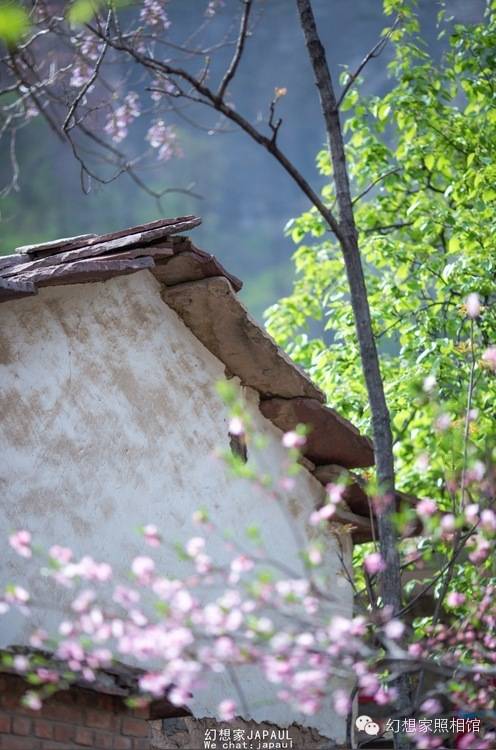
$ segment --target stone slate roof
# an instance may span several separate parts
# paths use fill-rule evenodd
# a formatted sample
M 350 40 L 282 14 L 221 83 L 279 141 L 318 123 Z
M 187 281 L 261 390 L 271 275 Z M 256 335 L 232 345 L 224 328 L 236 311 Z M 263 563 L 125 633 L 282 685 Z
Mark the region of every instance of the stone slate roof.
M 261 412 L 278 427 L 286 431 L 303 422 L 311 428 L 305 448 L 306 465 L 324 484 L 339 471 L 374 465 L 373 445 L 349 422 L 325 404 L 325 395 L 252 318 L 237 296 L 242 284 L 240 280 L 228 273 L 214 256 L 199 249 L 186 237 L 179 234 L 200 225 L 201 219 L 192 215 L 172 219 L 165 219 L 103 235 L 82 235 L 37 245 L 18 247 L 13 255 L 0 257 L 0 303 L 36 294 L 41 287 L 103 281 L 113 277 L 148 269 L 163 286 L 163 297 L 204 345 L 224 363 L 227 375 L 238 376 L 243 384 L 259 391 Z M 352 513 L 341 521 L 354 523 L 356 540 L 370 538 L 370 517 L 367 497 L 354 476 L 348 474 L 353 483 L 345 497 Z M 360 523 L 355 514 L 363 517 Z

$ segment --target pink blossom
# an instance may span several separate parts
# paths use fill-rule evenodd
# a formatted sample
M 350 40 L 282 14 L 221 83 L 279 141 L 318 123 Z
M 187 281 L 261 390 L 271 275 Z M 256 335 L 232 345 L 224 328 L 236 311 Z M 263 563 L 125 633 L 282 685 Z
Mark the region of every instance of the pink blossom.
M 218 706 L 218 715 L 220 720 L 229 722 L 235 718 L 236 714 L 237 706 L 235 701 L 228 699 L 224 699 Z
M 344 636 L 349 635 L 351 621 L 345 618 L 340 615 L 336 615 L 332 617 L 332 618 L 328 627 L 328 634 L 329 638 L 333 641 L 337 641 L 341 640 Z
M 334 708 L 337 714 L 341 716 L 347 716 L 347 715 L 351 709 L 352 704 L 349 695 L 346 691 L 338 689 L 339 690 L 334 691 L 333 698 L 333 702 Z
M 49 548 L 49 556 L 55 561 L 62 565 L 68 564 L 71 559 L 73 554 L 71 549 L 57 545 L 55 545 Z
M 164 8 L 165 2 L 164 0 L 143 0 L 143 6 L 140 12 L 140 19 L 146 24 L 152 27 L 160 28 L 167 31 L 171 24 Z
M 183 589 L 178 591 L 174 596 L 171 601 L 171 606 L 179 612 L 184 614 L 189 612 L 193 609 L 194 605 L 194 600 L 190 593 L 187 590 Z
M 44 647 L 45 643 L 48 638 L 48 635 L 45 630 L 41 629 L 36 629 L 31 635 L 29 640 L 30 644 L 34 648 L 40 648 Z
M 416 460 L 416 467 L 418 471 L 422 473 L 426 472 L 430 464 L 429 457 L 427 453 L 420 453 Z
M 185 550 L 190 557 L 194 558 L 201 553 L 202 553 L 205 546 L 205 539 L 201 537 L 194 537 L 189 539 L 185 546 Z
M 132 561 L 131 570 L 141 583 L 147 584 L 151 582 L 155 569 L 155 564 L 153 560 L 146 556 L 138 556 Z
M 207 7 L 205 11 L 205 17 L 211 18 L 215 15 L 218 9 L 224 5 L 224 0 L 209 0 Z
M 21 586 L 14 585 L 12 586 L 8 586 L 5 593 L 5 600 L 12 604 L 25 605 L 29 601 L 30 597 L 29 593 Z
M 474 525 L 478 523 L 479 519 L 479 505 L 474 503 L 466 506 L 465 511 L 465 517 L 468 523 Z
M 177 135 L 174 127 L 165 125 L 164 121 L 160 119 L 153 123 L 147 132 L 146 139 L 150 144 L 153 149 L 158 149 L 158 159 L 162 161 L 167 161 L 174 156 L 182 156 L 182 151 L 177 141 Z
M 95 599 L 96 595 L 94 591 L 89 589 L 84 589 L 74 600 L 71 606 L 74 611 L 80 613 L 85 611 Z
M 418 643 L 413 643 L 408 646 L 408 651 L 411 656 L 415 658 L 420 658 L 422 655 L 422 648 L 420 644 Z
M 469 558 L 474 564 L 478 564 L 485 561 L 489 555 L 491 549 L 491 545 L 489 541 L 482 536 L 478 535 L 475 539 L 476 545 L 474 550 L 469 554 Z
M 455 531 L 456 526 L 456 522 L 454 514 L 446 514 L 441 518 L 440 525 L 443 534 L 450 534 Z
M 394 640 L 400 639 L 404 632 L 405 628 L 404 624 L 399 620 L 393 619 L 385 624 L 384 628 L 384 632 L 387 638 Z
M 229 433 L 232 435 L 239 436 L 245 434 L 245 429 L 244 424 L 241 418 L 237 416 L 233 416 L 230 420 L 229 425 Z
M 329 496 L 329 499 L 332 504 L 336 505 L 340 503 L 346 490 L 346 485 L 341 483 L 330 483 L 326 485 L 326 491 Z
M 309 519 L 309 523 L 314 526 L 320 524 L 322 521 L 327 520 L 333 516 L 336 510 L 336 506 L 331 503 L 325 505 L 321 508 L 311 514 Z
M 486 349 L 482 357 L 483 363 L 487 366 L 494 372 L 496 372 L 496 346 L 492 345 Z
M 10 535 L 9 540 L 10 545 L 21 557 L 29 558 L 32 556 L 31 541 L 31 533 L 26 530 L 20 530 Z
M 287 598 L 291 597 L 300 598 L 304 597 L 309 591 L 309 582 L 303 579 L 288 579 L 284 580 L 276 581 L 275 588 L 279 596 L 283 598 Z
M 86 84 L 90 80 L 93 73 L 91 66 L 86 63 L 80 62 L 71 68 L 71 76 L 69 81 L 69 85 L 74 88 L 80 88 Z
M 433 499 L 426 498 L 421 500 L 417 503 L 416 510 L 418 516 L 422 518 L 432 516 L 437 510 L 437 505 Z
M 366 673 L 359 676 L 358 683 L 361 690 L 362 695 L 370 696 L 375 695 L 379 688 L 379 682 L 377 676 L 370 673 Z
M 131 606 L 136 604 L 140 599 L 140 594 L 133 589 L 119 585 L 115 589 L 113 595 L 113 601 L 121 605 L 122 607 L 127 608 Z
M 292 636 L 285 632 L 280 632 L 275 634 L 271 639 L 270 643 L 272 650 L 276 653 L 283 653 L 289 649 L 293 641 Z
M 282 443 L 284 447 L 289 449 L 294 448 L 300 448 L 305 445 L 306 439 L 304 435 L 299 434 L 295 431 L 289 431 L 283 434 Z
M 437 699 L 433 698 L 429 698 L 422 703 L 420 707 L 423 712 L 428 715 L 433 715 L 441 713 L 442 707 L 440 703 Z
M 395 695 L 392 689 L 387 690 L 381 687 L 380 686 L 374 695 L 374 701 L 379 705 L 388 705 L 395 699 Z
M 168 699 L 173 705 L 180 706 L 186 705 L 191 697 L 190 693 L 186 690 L 182 688 L 174 687 L 168 694 Z
M 385 564 L 381 555 L 379 552 L 373 552 L 366 556 L 364 560 L 364 565 L 365 569 L 369 575 L 374 575 L 385 570 Z
M 480 315 L 481 311 L 481 306 L 479 296 L 477 293 L 472 293 L 468 295 L 465 304 L 466 308 L 468 317 L 472 319 L 476 318 Z
M 178 89 L 175 83 L 166 76 L 161 76 L 161 77 L 153 81 L 151 87 L 152 90 L 150 95 L 153 101 L 157 102 L 161 101 L 164 94 L 175 95 L 179 93 Z
M 152 524 L 148 524 L 143 527 L 143 532 L 145 540 L 151 547 L 159 547 L 161 543 L 162 539 L 160 534 L 156 526 Z
M 112 576 L 112 569 L 110 565 L 104 562 L 100 563 L 96 562 L 91 556 L 85 556 L 77 563 L 70 563 L 57 572 L 56 576 L 62 583 L 71 581 L 72 579 L 80 577 L 87 580 L 101 582 L 108 581 Z
M 134 92 L 129 92 L 124 98 L 123 103 L 113 111 L 110 114 L 104 127 L 104 131 L 111 136 L 112 140 L 117 143 L 125 139 L 128 133 L 128 127 L 141 113 L 138 94 Z
M 85 654 L 83 648 L 77 641 L 68 639 L 69 640 L 64 640 L 59 644 L 56 652 L 58 657 L 63 660 L 68 662 L 73 665 L 75 669 L 79 669 L 79 664 L 84 661 Z
M 195 558 L 195 567 L 198 573 L 204 575 L 212 571 L 213 566 L 211 558 L 207 555 L 203 554 L 198 554 Z
M 42 682 L 52 684 L 57 684 L 59 680 L 59 674 L 55 670 L 51 670 L 43 667 L 40 667 L 36 672 L 37 675 Z
M 248 572 L 254 568 L 255 564 L 253 560 L 246 555 L 242 554 L 235 557 L 231 562 L 230 567 L 229 584 L 235 584 L 240 580 L 241 574 Z
M 317 566 L 321 564 L 323 559 L 322 551 L 320 547 L 316 545 L 311 545 L 307 551 L 309 561 L 312 565 Z
M 22 699 L 22 704 L 31 710 L 37 711 L 42 708 L 42 703 L 41 699 L 39 695 L 33 691 L 27 691 L 24 695 Z
M 103 48 L 103 44 L 96 36 L 87 34 L 82 38 L 81 49 L 81 53 L 82 57 L 95 61 L 97 60 Z
M 164 673 L 148 673 L 140 677 L 139 682 L 140 689 L 146 693 L 150 693 L 156 697 L 162 696 L 167 688 L 171 684 L 169 679 Z
M 16 655 L 13 660 L 13 664 L 14 668 L 17 672 L 25 672 L 29 669 L 30 665 L 29 659 L 23 655 Z
M 426 377 L 423 382 L 423 388 L 424 392 L 429 393 L 433 391 L 436 386 L 437 382 L 435 376 L 431 374 Z
M 481 526 L 485 531 L 490 532 L 496 532 L 496 515 L 493 510 L 489 509 L 484 509 L 480 515 Z
M 435 421 L 435 426 L 437 430 L 442 432 L 448 430 L 451 425 L 452 420 L 449 414 L 444 413 L 439 415 Z

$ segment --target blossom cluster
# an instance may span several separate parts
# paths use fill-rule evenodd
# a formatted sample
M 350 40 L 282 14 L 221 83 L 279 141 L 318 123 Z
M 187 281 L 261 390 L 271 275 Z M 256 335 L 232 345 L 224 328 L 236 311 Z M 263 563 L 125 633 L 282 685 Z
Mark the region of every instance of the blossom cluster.
M 128 127 L 136 118 L 140 116 L 141 111 L 138 94 L 134 92 L 129 92 L 124 98 L 123 103 L 111 112 L 104 127 L 105 132 L 111 137 L 114 142 L 118 143 L 125 139 L 128 133 Z

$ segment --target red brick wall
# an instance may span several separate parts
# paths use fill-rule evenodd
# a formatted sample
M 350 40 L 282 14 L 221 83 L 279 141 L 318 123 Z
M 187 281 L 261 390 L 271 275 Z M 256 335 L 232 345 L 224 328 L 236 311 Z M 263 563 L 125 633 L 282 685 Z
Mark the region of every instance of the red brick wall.
M 46 702 L 40 711 L 32 711 L 20 705 L 20 699 L 27 686 L 19 677 L 0 674 L 0 750 L 82 750 L 86 748 L 108 750 L 151 750 L 150 726 L 147 720 L 148 712 L 128 709 L 119 698 L 83 689 L 74 689 L 55 695 Z

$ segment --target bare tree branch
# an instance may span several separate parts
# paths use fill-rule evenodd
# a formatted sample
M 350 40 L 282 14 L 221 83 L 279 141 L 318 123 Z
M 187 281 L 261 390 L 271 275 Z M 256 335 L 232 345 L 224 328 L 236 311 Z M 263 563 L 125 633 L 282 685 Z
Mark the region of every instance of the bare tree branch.
M 103 45 L 102 49 L 96 61 L 93 72 L 78 92 L 68 111 L 62 127 L 63 131 L 66 132 L 74 126 L 74 122 L 70 123 L 80 102 L 86 94 L 97 78 L 106 53 L 108 48 L 108 40 L 106 40 Z M 104 33 L 106 38 L 108 36 L 112 14 L 111 9 L 108 14 Z
M 244 6 L 235 52 L 230 64 L 220 85 L 217 95 L 221 100 L 224 96 L 229 84 L 234 77 L 242 57 L 246 40 L 248 33 L 249 18 L 253 3 L 253 0 L 243 0 Z

